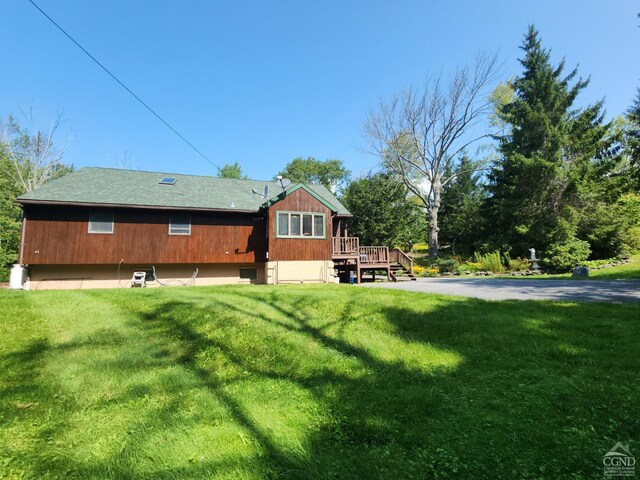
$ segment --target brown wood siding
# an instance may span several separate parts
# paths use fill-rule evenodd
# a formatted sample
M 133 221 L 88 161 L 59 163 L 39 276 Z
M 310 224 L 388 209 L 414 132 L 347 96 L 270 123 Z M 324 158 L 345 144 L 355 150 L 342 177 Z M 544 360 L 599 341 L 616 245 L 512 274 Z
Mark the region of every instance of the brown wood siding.
M 269 261 L 282 260 L 332 260 L 332 211 L 303 189 L 298 189 L 283 199 L 272 205 L 269 209 Z M 294 238 L 276 238 L 276 220 L 278 211 L 313 212 L 325 213 L 326 219 L 326 239 Z
M 172 212 L 189 214 L 191 218 L 191 235 L 168 235 L 168 228 L 171 212 L 133 209 L 113 209 L 115 221 L 113 234 L 88 234 L 89 212 L 97 210 L 83 207 L 68 207 L 33 205 L 25 205 L 26 226 L 23 243 L 23 263 L 28 264 L 112 264 L 120 262 L 142 264 L 167 263 L 251 263 L 264 261 L 266 256 L 265 221 L 259 214 L 236 214 L 200 212 Z

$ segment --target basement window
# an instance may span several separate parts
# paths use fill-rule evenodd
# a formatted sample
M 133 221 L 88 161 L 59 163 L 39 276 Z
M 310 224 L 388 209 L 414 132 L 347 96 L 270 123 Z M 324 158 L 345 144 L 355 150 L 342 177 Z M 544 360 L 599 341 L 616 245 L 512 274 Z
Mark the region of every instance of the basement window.
M 191 235 L 191 219 L 189 215 L 171 215 L 170 219 L 169 228 L 169 235 Z
M 256 281 L 257 279 L 257 268 L 240 268 L 239 271 L 240 279 L 244 279 L 252 281 Z
M 90 212 L 89 216 L 88 229 L 88 233 L 99 234 L 112 234 L 114 231 L 114 216 L 113 212 Z

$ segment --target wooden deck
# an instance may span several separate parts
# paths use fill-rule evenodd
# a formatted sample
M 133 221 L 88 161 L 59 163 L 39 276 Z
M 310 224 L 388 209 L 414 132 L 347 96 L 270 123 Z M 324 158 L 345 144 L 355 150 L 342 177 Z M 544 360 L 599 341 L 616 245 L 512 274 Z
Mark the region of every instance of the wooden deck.
M 354 273 L 355 277 L 357 283 L 361 283 L 363 272 L 371 272 L 375 280 L 375 271 L 385 270 L 388 280 L 391 280 L 391 268 L 389 250 L 387 246 L 359 246 L 359 237 L 333 237 L 333 260 L 338 270 L 344 275 Z

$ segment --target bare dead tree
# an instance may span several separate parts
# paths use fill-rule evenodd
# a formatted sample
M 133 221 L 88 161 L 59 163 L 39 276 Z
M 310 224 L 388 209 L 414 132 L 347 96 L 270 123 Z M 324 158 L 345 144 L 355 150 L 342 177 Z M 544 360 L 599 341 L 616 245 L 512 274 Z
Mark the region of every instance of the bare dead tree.
M 110 166 L 111 168 L 129 170 L 134 170 L 135 168 L 134 162 L 132 159 L 132 154 L 126 151 L 125 151 L 120 159 L 113 162 Z
M 19 185 L 24 192 L 29 192 L 43 185 L 50 180 L 70 171 L 72 168 L 62 163 L 63 156 L 69 145 L 67 144 L 61 147 L 54 146 L 54 137 L 62 121 L 62 114 L 58 113 L 51 123 L 47 131 L 38 130 L 35 134 L 31 134 L 25 129 L 20 126 L 14 118 L 10 117 L 0 125 L 0 141 L 4 144 L 11 162 L 11 167 L 6 174 Z
M 408 87 L 387 101 L 382 101 L 376 111 L 371 112 L 365 126 L 365 137 L 372 153 L 379 157 L 383 166 L 396 174 L 413 194 L 420 199 L 426 209 L 429 225 L 428 233 L 429 253 L 432 258 L 438 256 L 438 214 L 441 204 L 441 190 L 461 172 L 451 174 L 453 163 L 467 147 L 491 135 L 484 129 L 480 133 L 480 125 L 493 110 L 494 104 L 489 97 L 489 90 L 496 76 L 497 64 L 496 56 L 479 55 L 473 67 L 459 68 L 446 84 L 438 77 L 418 88 Z

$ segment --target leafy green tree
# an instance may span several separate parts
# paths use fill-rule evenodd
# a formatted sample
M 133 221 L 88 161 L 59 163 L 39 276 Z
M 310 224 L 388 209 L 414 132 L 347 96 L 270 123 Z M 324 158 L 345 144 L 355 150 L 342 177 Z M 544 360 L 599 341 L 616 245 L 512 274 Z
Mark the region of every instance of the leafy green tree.
M 424 214 L 420 206 L 409 197 L 407 187 L 392 174 L 384 172 L 374 174 L 352 181 L 345 190 L 341 200 L 353 215 L 349 232 L 359 237 L 361 245 L 384 245 L 392 247 L 410 245 L 422 238 L 426 230 L 426 223 Z
M 345 168 L 342 160 L 332 159 L 321 161 L 310 156 L 306 158 L 298 157 L 294 159 L 286 165 L 285 169 L 278 174 L 295 182 L 323 185 L 333 192 L 339 192 L 347 182 L 351 172 Z
M 6 121 L 0 122 L 0 179 L 0 279 L 7 280 L 10 265 L 18 260 L 22 213 L 20 206 L 15 201 L 18 196 L 34 189 L 53 179 L 60 177 L 72 171 L 73 167 L 61 162 L 64 149 L 56 149 L 53 144 L 53 137 L 60 122 L 60 117 L 56 118 L 47 132 L 37 131 L 33 134 L 19 125 L 14 118 L 8 117 Z
M 29 192 L 43 185 L 53 179 L 58 178 L 72 171 L 74 166 L 65 165 L 62 161 L 66 146 L 60 148 L 55 146 L 53 140 L 55 135 L 62 120 L 58 114 L 46 131 L 38 130 L 34 133 L 19 125 L 16 119 L 10 116 L 4 121 L 0 123 L 0 140 L 3 144 L 11 166 L 6 173 L 19 187 L 22 192 Z
M 17 261 L 19 248 L 22 212 L 20 206 L 14 201 L 21 192 L 17 185 L 7 173 L 14 167 L 8 157 L 6 146 L 0 143 L 0 168 L 3 173 L 0 177 L 0 280 L 6 281 L 8 277 L 10 266 Z
M 218 176 L 222 178 L 235 179 L 247 179 L 248 177 L 243 173 L 241 165 L 236 162 L 232 164 L 226 164 L 218 170 Z
M 440 215 L 440 237 L 443 245 L 450 245 L 452 254 L 471 253 L 474 242 L 479 238 L 482 225 L 482 219 L 480 215 L 480 209 L 485 197 L 485 189 L 480 180 L 481 174 L 478 170 L 478 165 L 465 154 L 453 170 L 445 175 L 453 178 L 453 181 L 446 185 L 442 194 L 442 205 Z
M 595 160 L 611 146 L 610 125 L 603 122 L 603 103 L 599 102 L 581 109 L 575 106 L 576 98 L 589 82 L 577 77 L 577 68 L 564 75 L 564 60 L 557 66 L 551 65 L 549 51 L 542 47 L 538 32 L 531 25 L 521 47 L 525 56 L 520 60 L 524 72 L 512 81 L 514 92 L 513 100 L 499 107 L 498 115 L 507 127 L 505 134 L 498 137 L 501 157 L 494 165 L 489 175 L 490 196 L 484 209 L 487 225 L 492 225 L 488 236 L 495 245 L 509 244 L 517 255 L 523 255 L 531 246 L 543 251 L 555 243 L 570 243 L 574 240 L 584 203 L 584 194 L 593 188 Z M 585 249 L 577 248 L 583 254 Z

